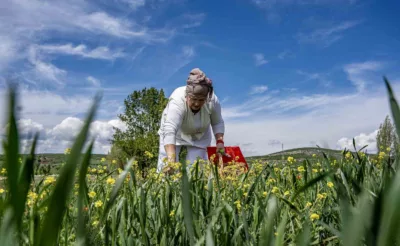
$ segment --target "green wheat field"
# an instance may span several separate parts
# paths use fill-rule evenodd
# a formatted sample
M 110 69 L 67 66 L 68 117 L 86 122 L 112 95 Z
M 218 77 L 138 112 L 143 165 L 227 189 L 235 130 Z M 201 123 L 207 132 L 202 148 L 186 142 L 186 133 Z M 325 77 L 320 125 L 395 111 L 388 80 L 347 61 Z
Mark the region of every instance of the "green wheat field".
M 0 162 L 0 233 L 1 245 L 168 245 L 378 245 L 400 245 L 400 174 L 398 170 L 400 159 L 386 154 L 388 149 L 373 155 L 366 154 L 363 148 L 347 150 L 333 154 L 322 150 L 308 158 L 299 158 L 295 156 L 286 156 L 280 160 L 257 158 L 249 158 L 249 170 L 244 170 L 239 162 L 224 168 L 203 161 L 188 169 L 185 163 L 168 163 L 174 171 L 167 175 L 156 173 L 154 168 L 144 176 L 138 169 L 135 159 L 127 160 L 124 166 L 117 166 L 116 162 L 99 155 L 91 155 L 93 142 L 88 142 L 88 131 L 97 109 L 100 99 L 96 98 L 86 117 L 85 123 L 71 148 L 66 150 L 64 155 L 56 155 L 57 166 L 38 168 L 36 151 L 37 135 L 33 138 L 30 154 L 24 155 L 19 154 L 20 142 L 15 116 L 15 92 L 11 87 L 8 100 L 9 104 L 6 138 L 3 143 L 4 153 Z M 390 108 L 398 134 L 400 133 L 400 110 L 389 83 L 385 77 L 384 82 L 387 89 Z

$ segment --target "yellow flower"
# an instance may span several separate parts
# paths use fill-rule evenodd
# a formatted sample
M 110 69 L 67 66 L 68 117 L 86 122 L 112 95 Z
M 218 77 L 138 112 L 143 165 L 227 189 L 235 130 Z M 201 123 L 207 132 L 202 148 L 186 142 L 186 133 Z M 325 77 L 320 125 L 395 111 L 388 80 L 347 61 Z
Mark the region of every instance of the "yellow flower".
M 384 159 L 385 155 L 386 155 L 385 152 L 381 152 L 383 151 L 379 152 L 378 158 L 380 159 Z
M 267 196 L 267 192 L 265 190 L 263 193 L 264 198 L 265 197 Z
M 335 185 L 331 182 L 328 182 L 327 185 L 327 186 L 331 188 Z
M 6 170 L 7 169 L 3 168 L 2 167 L 1 174 L 6 174 Z
M 312 203 L 308 202 L 306 203 L 306 207 L 311 207 L 312 205 Z
M 153 158 L 153 154 L 151 152 L 147 151 L 144 152 L 146 153 L 144 153 L 146 157 L 151 158 Z
M 318 169 L 312 169 L 312 170 L 314 173 L 318 173 Z
M 316 156 L 315 152 L 312 156 L 312 157 L 316 157 Z
M 103 204 L 104 203 L 100 200 L 99 200 L 95 202 L 95 207 L 101 207 Z
M 6 191 L 5 190 L 1 188 L 0 190 L 0 194 L 2 194 Z
M 112 164 L 116 164 L 118 162 L 116 160 L 112 160 Z
M 46 177 L 46 178 L 44 182 L 45 185 L 48 184 L 54 183 L 56 180 L 53 176 L 50 176 Z
M 65 155 L 67 155 L 71 153 L 71 148 L 66 148 L 64 152 Z
M 288 162 L 291 163 L 295 162 L 295 161 L 294 157 L 289 156 L 287 159 Z
M 175 215 L 175 211 L 173 210 L 172 210 L 169 215 L 171 217 L 173 217 Z
M 279 192 L 279 188 L 275 186 L 274 188 L 273 186 L 272 193 L 274 193 L 274 194 Z
M 304 166 L 300 166 L 296 169 L 300 172 L 304 172 L 305 171 Z
M 112 186 L 115 182 L 115 179 L 114 179 L 110 177 L 109 177 L 106 182 L 108 183 L 106 184 L 111 184 Z
M 94 226 L 98 225 L 99 221 L 97 220 L 96 220 L 91 224 Z
M 320 217 L 318 214 L 314 213 L 312 215 L 311 213 L 310 219 L 313 220 L 318 220 Z
M 289 191 L 285 191 L 284 194 L 284 196 L 286 196 L 290 194 L 290 192 Z
M 107 160 L 104 158 L 105 157 L 101 158 L 101 162 L 105 162 Z
M 96 195 L 97 194 L 93 191 L 92 191 L 88 193 L 88 195 L 90 198 L 94 198 Z
M 279 172 L 281 170 L 279 168 L 275 167 L 274 170 L 275 172 Z

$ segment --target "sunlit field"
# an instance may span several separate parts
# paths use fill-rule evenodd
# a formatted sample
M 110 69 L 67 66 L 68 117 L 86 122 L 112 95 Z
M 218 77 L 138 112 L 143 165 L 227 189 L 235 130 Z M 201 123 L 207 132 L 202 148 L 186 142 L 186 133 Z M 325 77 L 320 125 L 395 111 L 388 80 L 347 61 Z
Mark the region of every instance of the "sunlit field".
M 7 138 L 4 142 L 5 154 L 1 172 L 0 191 L 1 245 L 397 245 L 400 237 L 400 176 L 397 172 L 399 159 L 388 155 L 389 149 L 381 149 L 377 155 L 369 155 L 362 149 L 343 150 L 340 159 L 322 152 L 302 161 L 290 156 L 281 161 L 271 160 L 252 160 L 247 171 L 242 164 L 233 162 L 224 168 L 202 161 L 189 168 L 186 163 L 169 163 L 170 170 L 168 174 L 157 173 L 155 169 L 150 169 L 143 175 L 134 159 L 128 160 L 122 169 L 115 160 L 103 158 L 97 166 L 91 163 L 92 143 L 86 144 L 89 128 L 98 104 L 97 98 L 87 116 L 86 122 L 71 149 L 66 149 L 63 163 L 58 171 L 36 176 L 34 164 L 37 135 L 33 140 L 31 155 L 18 155 L 19 143 L 14 110 L 9 110 L 7 133 Z M 391 90 L 389 83 L 385 80 L 392 112 L 398 133 L 400 129 L 400 112 Z M 15 94 L 11 91 L 9 100 L 10 109 L 15 107 Z

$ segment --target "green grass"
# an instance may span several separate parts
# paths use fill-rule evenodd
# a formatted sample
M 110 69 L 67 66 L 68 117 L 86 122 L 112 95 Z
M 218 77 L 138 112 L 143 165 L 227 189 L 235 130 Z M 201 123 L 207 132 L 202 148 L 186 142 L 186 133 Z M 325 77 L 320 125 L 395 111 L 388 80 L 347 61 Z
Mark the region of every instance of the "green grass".
M 37 135 L 34 140 L 30 154 L 19 161 L 19 135 L 14 115 L 15 95 L 12 89 L 9 96 L 9 109 L 7 138 L 3 145 L 5 149 L 3 166 L 7 171 L 4 183 L 5 190 L 0 190 L 0 237 L 3 245 L 245 245 L 398 245 L 400 237 L 400 190 L 399 157 L 393 160 L 385 156 L 369 156 L 359 150 L 343 153 L 340 159 L 335 162 L 325 154 L 305 160 L 289 163 L 277 161 L 266 163 L 259 160 L 252 161 L 248 172 L 234 173 L 235 167 L 222 170 L 204 163 L 187 170 L 185 163 L 171 163 L 176 171 L 170 175 L 157 174 L 153 168 L 143 179 L 134 159 L 130 160 L 122 171 L 108 162 L 93 167 L 92 140 L 88 138 L 88 131 L 100 98 L 96 99 L 72 148 L 71 153 L 67 155 L 57 177 L 49 176 L 37 182 L 33 177 L 35 173 L 34 165 Z M 397 130 L 400 134 L 400 111 L 389 84 L 385 79 L 392 112 Z M 89 140 L 88 148 L 84 147 Z

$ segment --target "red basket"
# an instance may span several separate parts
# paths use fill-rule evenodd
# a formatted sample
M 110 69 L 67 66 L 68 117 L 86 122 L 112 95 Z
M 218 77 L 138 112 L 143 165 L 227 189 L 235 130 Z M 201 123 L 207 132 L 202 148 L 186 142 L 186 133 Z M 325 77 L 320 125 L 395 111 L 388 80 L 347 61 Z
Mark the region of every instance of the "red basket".
M 239 146 L 225 146 L 225 153 L 229 155 L 230 155 L 230 157 L 224 156 L 222 156 L 222 160 L 224 164 L 228 164 L 226 163 L 233 161 L 243 163 L 245 164 L 246 170 L 248 170 L 248 165 L 245 158 L 244 157 Z M 219 164 L 219 159 L 217 154 L 216 153 L 216 147 L 211 147 L 210 145 L 207 149 L 208 158 L 210 161 L 211 156 L 215 155 L 214 161 L 213 159 L 214 164 Z

